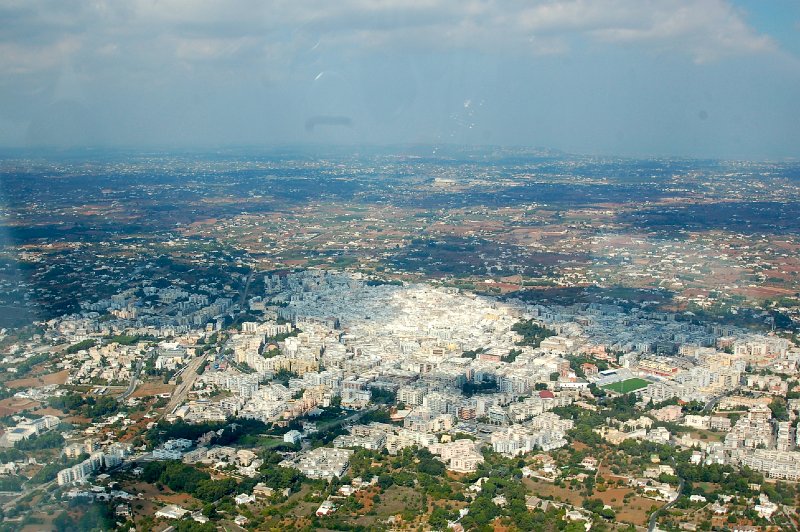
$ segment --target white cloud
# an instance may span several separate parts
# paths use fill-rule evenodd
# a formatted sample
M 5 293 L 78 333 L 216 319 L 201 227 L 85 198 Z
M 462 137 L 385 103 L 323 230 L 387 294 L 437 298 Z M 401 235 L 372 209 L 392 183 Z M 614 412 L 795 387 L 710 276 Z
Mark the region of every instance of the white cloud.
M 729 5 L 721 1 L 690 2 L 686 1 L 670 3 L 641 1 L 636 3 L 638 8 L 627 24 L 610 25 L 593 29 L 590 34 L 602 41 L 618 43 L 642 43 L 659 49 L 680 51 L 690 55 L 698 62 L 705 62 L 732 55 L 774 51 L 776 46 L 773 40 L 767 36 L 758 34 L 746 24 L 739 13 Z
M 231 61 L 232 67 L 254 61 L 273 61 L 275 54 L 263 50 L 302 53 L 322 42 L 342 53 L 359 53 L 377 48 L 398 49 L 469 49 L 487 52 L 546 54 L 564 54 L 584 42 L 597 42 L 612 46 L 631 46 L 685 55 L 700 63 L 728 56 L 768 52 L 777 48 L 772 40 L 749 27 L 740 12 L 723 0 L 547 0 L 536 2 L 521 0 L 321 0 L 302 1 L 278 0 L 267 3 L 256 0 L 224 2 L 201 0 L 142 0 L 127 2 L 98 1 L 73 3 L 31 0 L 0 5 L 0 16 L 13 21 L 13 29 L 0 30 L 0 47 L 7 57 L 0 65 L 5 74 L 50 69 L 67 55 L 76 55 L 89 62 L 113 56 L 118 61 L 129 61 L 140 68 L 222 61 Z M 292 56 L 279 58 L 282 65 L 291 65 Z
M 775 50 L 775 44 L 769 37 L 760 35 L 747 25 L 739 11 L 723 0 L 549 0 L 534 2 L 524 0 L 504 1 L 448 0 L 415 2 L 384 0 L 343 0 L 294 11 L 290 8 L 288 20 L 336 33 L 358 32 L 372 42 L 407 43 L 403 35 L 409 33 L 424 43 L 440 47 L 467 47 L 488 50 L 527 50 L 533 52 L 564 52 L 569 39 L 578 36 L 601 42 L 650 46 L 658 50 L 687 54 L 697 61 L 706 61 L 726 56 Z
M 36 72 L 47 69 L 55 68 L 60 69 L 70 58 L 80 51 L 81 45 L 79 38 L 72 36 L 64 36 L 59 41 L 35 46 L 27 46 L 11 42 L 0 42 L 0 72 L 12 75 L 22 75 Z

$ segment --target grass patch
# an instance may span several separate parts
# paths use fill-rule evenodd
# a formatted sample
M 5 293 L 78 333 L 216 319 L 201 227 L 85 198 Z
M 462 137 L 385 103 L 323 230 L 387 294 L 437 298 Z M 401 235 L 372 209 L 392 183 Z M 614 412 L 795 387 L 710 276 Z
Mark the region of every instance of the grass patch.
M 649 381 L 639 378 L 632 378 L 602 386 L 603 389 L 622 394 L 626 394 L 646 387 L 651 383 Z

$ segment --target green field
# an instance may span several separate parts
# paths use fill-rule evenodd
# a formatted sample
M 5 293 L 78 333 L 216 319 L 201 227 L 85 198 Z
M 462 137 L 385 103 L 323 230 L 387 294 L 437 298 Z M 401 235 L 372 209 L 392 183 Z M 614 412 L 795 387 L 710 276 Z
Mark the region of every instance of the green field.
M 650 384 L 650 381 L 639 378 L 632 378 L 602 386 L 603 389 L 623 394 L 629 393 L 644 388 Z

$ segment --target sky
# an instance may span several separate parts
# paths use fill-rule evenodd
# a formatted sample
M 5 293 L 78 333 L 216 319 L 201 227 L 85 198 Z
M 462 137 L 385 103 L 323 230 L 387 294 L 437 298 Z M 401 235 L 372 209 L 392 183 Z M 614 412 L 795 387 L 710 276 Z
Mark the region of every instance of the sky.
M 800 159 L 800 3 L 795 0 L 293 0 L 126 0 L 0 0 L 0 147 L 48 147 L 71 148 L 110 146 L 154 149 L 301 144 L 442 144 L 533 146 L 587 154 L 762 159 Z

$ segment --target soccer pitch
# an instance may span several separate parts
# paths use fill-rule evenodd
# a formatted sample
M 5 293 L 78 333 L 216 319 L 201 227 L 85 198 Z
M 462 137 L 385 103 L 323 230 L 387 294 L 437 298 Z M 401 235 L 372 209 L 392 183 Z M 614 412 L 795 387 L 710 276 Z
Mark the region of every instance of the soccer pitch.
M 623 394 L 629 393 L 644 388 L 650 384 L 649 381 L 639 378 L 632 378 L 602 386 L 603 389 Z

